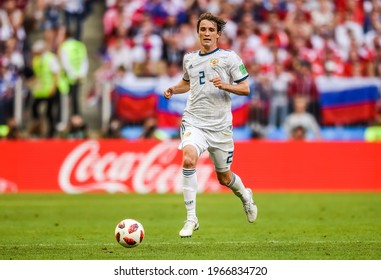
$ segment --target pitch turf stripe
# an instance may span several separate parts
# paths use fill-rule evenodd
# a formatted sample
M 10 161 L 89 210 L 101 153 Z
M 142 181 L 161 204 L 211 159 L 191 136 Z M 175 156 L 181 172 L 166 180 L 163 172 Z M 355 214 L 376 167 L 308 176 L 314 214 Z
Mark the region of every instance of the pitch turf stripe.
M 275 244 L 301 244 L 305 243 L 314 244 L 322 244 L 326 243 L 328 244 L 333 243 L 348 244 L 352 243 L 361 244 L 371 243 L 372 244 L 381 244 L 381 241 L 374 240 L 370 241 L 350 241 L 346 240 L 336 241 L 284 241 L 272 240 L 268 241 L 248 242 L 239 242 L 228 241 L 218 242 L 206 241 L 202 242 L 198 241 L 184 241 L 184 239 L 178 239 L 177 241 L 171 242 L 144 242 L 151 245 L 171 245 L 188 244 L 192 244 L 199 245 L 207 243 L 219 244 L 223 245 L 230 244 L 261 244 L 265 243 L 270 244 L 274 243 Z M 89 243 L 53 244 L 47 244 L 43 243 L 39 244 L 4 244 L 0 245 L 0 249 L 2 247 L 43 247 L 66 246 L 70 247 L 75 246 L 110 246 L 118 244 L 113 242 L 111 243 L 107 243 L 97 244 Z
M 151 244 L 165 245 L 169 245 L 182 243 L 189 244 L 204 244 L 208 243 L 225 245 L 228 244 L 264 244 L 262 243 L 270 244 L 274 243 L 281 244 L 299 244 L 306 243 L 315 244 L 334 243 L 338 243 L 342 244 L 353 243 L 361 244 L 370 243 L 381 244 L 381 241 L 289 241 L 291 242 L 285 241 L 266 241 L 260 242 L 262 241 L 254 242 L 236 242 L 230 241 L 218 242 L 206 241 L 202 242 L 198 241 L 190 241 L 192 240 L 185 241 L 187 240 L 183 241 L 185 239 L 181 239 L 180 238 L 181 242 L 154 242 L 149 244 L 153 245 Z

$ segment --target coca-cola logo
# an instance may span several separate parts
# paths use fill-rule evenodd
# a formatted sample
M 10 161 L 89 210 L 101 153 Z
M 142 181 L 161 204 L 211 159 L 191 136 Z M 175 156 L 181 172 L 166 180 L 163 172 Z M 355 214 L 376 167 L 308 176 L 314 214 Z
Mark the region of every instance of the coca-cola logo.
M 131 151 L 122 152 L 118 154 L 114 151 L 108 151 L 100 153 L 102 141 L 87 141 L 80 144 L 66 156 L 59 171 L 59 185 L 64 192 L 72 194 L 99 191 L 104 191 L 112 193 L 119 192 L 125 192 L 148 193 L 153 192 L 160 193 L 175 192 L 179 193 L 182 192 L 182 167 L 180 161 L 175 159 L 178 152 L 178 141 L 167 141 L 161 142 L 151 148 L 147 152 Z M 198 192 L 211 191 L 219 191 L 221 187 L 215 177 L 213 164 L 208 159 L 208 154 L 204 153 L 200 158 L 197 165 L 198 187 Z

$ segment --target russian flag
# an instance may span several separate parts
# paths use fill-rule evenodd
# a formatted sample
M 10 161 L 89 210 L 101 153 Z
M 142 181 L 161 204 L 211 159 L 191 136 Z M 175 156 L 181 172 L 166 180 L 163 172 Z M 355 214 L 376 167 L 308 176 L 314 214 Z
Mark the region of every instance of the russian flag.
M 150 117 L 156 116 L 157 96 L 155 93 L 155 80 L 150 78 L 138 78 L 130 76 L 119 83 L 115 85 L 114 96 L 115 111 L 119 118 L 127 122 L 140 122 Z
M 166 99 L 163 95 L 163 92 L 168 88 L 178 83 L 183 77 L 182 71 L 172 76 L 165 75 L 158 78 L 155 91 L 156 91 L 158 101 L 156 111 L 157 123 L 159 127 L 164 128 L 179 128 L 181 123 L 182 115 L 185 108 L 189 92 L 183 94 L 179 94 L 173 95 L 170 99 Z
M 158 93 L 157 116 L 158 126 L 165 128 L 176 128 L 180 126 L 182 115 L 184 110 L 186 106 L 187 98 L 189 94 L 188 93 L 175 95 L 170 99 L 168 100 L 164 97 L 162 93 Z
M 242 96 L 234 94 L 231 94 L 231 104 L 233 119 L 233 126 L 235 127 L 244 126 L 247 124 L 248 120 L 249 112 L 250 96 Z
M 343 125 L 372 120 L 375 116 L 376 112 L 376 103 L 380 96 L 380 79 L 374 78 L 364 78 L 356 77 L 352 78 L 334 77 L 328 77 L 320 76 L 316 81 L 320 96 L 320 100 L 322 111 L 322 121 L 324 125 Z

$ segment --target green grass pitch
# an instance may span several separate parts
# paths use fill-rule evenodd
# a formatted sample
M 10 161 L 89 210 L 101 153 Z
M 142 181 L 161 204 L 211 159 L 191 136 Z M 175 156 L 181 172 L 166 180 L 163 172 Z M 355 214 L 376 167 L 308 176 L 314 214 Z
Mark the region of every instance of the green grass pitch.
M 77 195 L 55 194 L 0 194 L 0 259 L 5 260 L 23 259 L 28 260 L 166 260 L 302 260 L 381 260 L 381 193 L 259 193 L 255 195 L 259 211 L 257 220 L 253 225 L 247 222 L 240 202 L 231 192 L 217 194 L 199 194 L 197 198 L 197 207 L 200 229 L 194 233 L 192 238 L 182 239 L 177 235 L 185 218 L 185 211 L 181 194 L 89 194 Z M 114 237 L 114 230 L 118 222 L 125 218 L 134 218 L 141 222 L 145 229 L 145 238 L 140 246 L 130 249 L 119 246 Z

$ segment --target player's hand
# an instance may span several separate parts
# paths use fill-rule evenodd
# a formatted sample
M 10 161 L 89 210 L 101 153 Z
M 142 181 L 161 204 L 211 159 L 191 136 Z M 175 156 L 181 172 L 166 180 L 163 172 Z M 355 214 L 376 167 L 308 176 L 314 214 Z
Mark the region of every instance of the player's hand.
M 218 76 L 216 77 L 215 77 L 209 80 L 212 84 L 213 83 L 214 86 L 220 89 L 223 89 L 223 85 L 224 85 L 220 77 Z
M 174 91 L 173 87 L 172 87 L 168 88 L 168 89 L 164 91 L 164 96 L 166 99 L 170 99 L 174 93 Z

